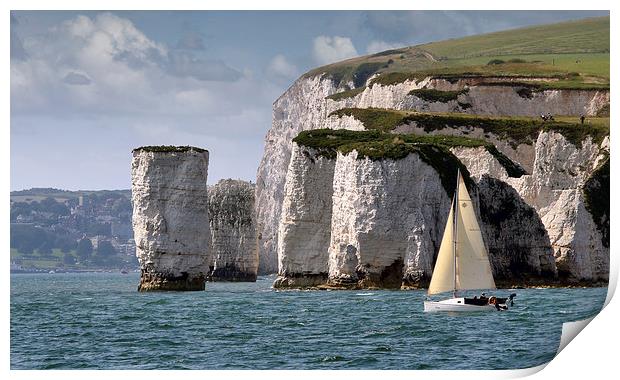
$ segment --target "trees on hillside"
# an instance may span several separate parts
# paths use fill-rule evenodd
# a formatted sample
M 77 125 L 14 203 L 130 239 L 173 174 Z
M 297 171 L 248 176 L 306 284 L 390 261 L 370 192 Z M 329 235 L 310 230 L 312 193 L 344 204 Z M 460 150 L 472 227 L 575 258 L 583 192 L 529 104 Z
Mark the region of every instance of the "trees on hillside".
M 117 254 L 116 250 L 112 244 L 108 241 L 102 241 L 98 243 L 97 254 L 98 255 L 102 257 L 111 257 L 116 255 Z
M 52 255 L 52 246 L 53 244 L 49 241 L 51 240 L 45 240 L 37 249 L 38 254 L 42 257 L 51 257 Z
M 17 225 L 11 226 L 10 235 L 10 247 L 16 249 L 25 254 L 32 254 L 35 249 L 42 247 L 45 249 L 44 245 L 50 240 L 51 235 L 42 228 L 30 225 Z
M 94 260 L 96 263 L 104 265 L 112 263 L 117 256 L 117 252 L 113 245 L 108 241 L 100 241 L 98 245 Z
M 92 243 L 89 239 L 85 238 L 83 238 L 78 242 L 77 247 L 77 254 L 81 261 L 89 260 L 91 258 L 93 251 L 93 247 Z
M 73 254 L 67 253 L 65 253 L 62 260 L 63 264 L 68 265 L 72 265 L 76 263 L 76 258 Z

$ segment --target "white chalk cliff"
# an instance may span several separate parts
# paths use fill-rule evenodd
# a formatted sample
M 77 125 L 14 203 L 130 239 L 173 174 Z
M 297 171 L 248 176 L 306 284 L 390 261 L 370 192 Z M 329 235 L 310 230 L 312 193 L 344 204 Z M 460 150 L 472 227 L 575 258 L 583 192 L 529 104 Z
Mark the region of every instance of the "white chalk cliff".
M 320 154 L 314 149 L 306 147 L 301 147 L 295 144 L 289 167 L 284 193 L 284 201 L 282 207 L 282 216 L 279 226 L 277 251 L 280 277 L 276 281 L 276 287 L 305 287 L 323 284 L 327 280 L 328 268 L 328 250 L 331 235 L 330 227 L 332 216 L 332 185 L 334 174 L 335 160 Z
M 347 107 L 500 115 L 536 116 L 548 112 L 557 115 L 593 115 L 609 103 L 609 90 L 568 90 L 520 91 L 518 86 L 493 84 L 464 80 L 451 82 L 429 78 L 390 85 L 371 84 L 355 96 L 336 100 L 325 98 L 337 92 L 337 87 L 328 76 L 304 76 L 298 80 L 274 103 L 272 127 L 265 138 L 265 152 L 257 173 L 256 205 L 261 273 L 280 273 L 276 286 L 314 286 L 318 284 L 394 287 L 398 284 L 423 284 L 430 276 L 451 196 L 441 185 L 439 173 L 413 153 L 401 160 L 372 160 L 357 157 L 355 151 L 331 157 L 320 155 L 311 148 L 293 145 L 292 140 L 300 131 L 323 128 L 361 130 L 365 126 L 353 116 L 329 116 L 332 112 Z M 513 179 L 496 159 L 482 148 L 454 148 L 453 152 L 468 169 L 477 188 L 484 233 L 496 277 L 517 283 L 558 277 L 573 282 L 607 281 L 610 251 L 584 200 L 583 186 L 608 152 L 608 139 L 601 143 L 589 138 L 575 143 L 557 132 L 542 132 L 531 142 L 515 142 L 466 125 L 428 132 L 416 123 L 397 127 L 393 133 L 454 134 L 485 139 L 526 172 Z M 408 93 L 419 88 L 447 90 L 468 90 L 449 103 L 429 102 Z M 512 210 L 512 215 L 500 215 L 507 207 Z M 523 273 L 523 279 L 517 278 L 514 273 Z
M 432 256 L 443 231 L 442 225 L 447 215 L 450 201 L 435 170 L 413 153 L 402 159 L 372 160 L 368 158 L 359 158 L 357 151 L 344 155 L 338 153 L 333 183 L 333 214 L 331 222 L 331 237 L 329 251 L 329 282 L 334 285 L 354 285 L 358 287 L 373 287 L 400 288 L 404 276 L 431 275 Z

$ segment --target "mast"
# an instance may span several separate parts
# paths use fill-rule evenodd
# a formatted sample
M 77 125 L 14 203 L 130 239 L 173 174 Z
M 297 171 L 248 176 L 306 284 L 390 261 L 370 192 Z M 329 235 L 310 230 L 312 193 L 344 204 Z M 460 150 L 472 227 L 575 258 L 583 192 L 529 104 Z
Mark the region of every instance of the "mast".
M 454 262 L 453 293 L 453 298 L 456 298 L 457 294 L 457 236 L 458 238 L 457 229 L 458 212 L 459 196 L 459 188 L 460 168 L 457 167 L 457 176 L 455 197 L 453 219 L 453 252 Z
M 428 291 L 429 295 L 452 291 L 455 299 L 459 290 L 482 289 L 494 289 L 495 285 L 488 255 L 477 218 L 475 207 L 462 176 L 458 169 L 456 191 L 452 198 L 452 202 L 443 235 Z

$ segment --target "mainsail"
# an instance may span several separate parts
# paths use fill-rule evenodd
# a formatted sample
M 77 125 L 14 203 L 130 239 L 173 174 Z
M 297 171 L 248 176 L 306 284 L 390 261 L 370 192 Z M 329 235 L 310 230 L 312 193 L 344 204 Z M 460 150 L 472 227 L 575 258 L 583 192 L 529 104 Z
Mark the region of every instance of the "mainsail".
M 450 212 L 440 247 L 439 252 L 428 291 L 429 295 L 450 291 L 474 289 L 494 289 L 495 285 L 489 261 L 478 222 L 475 215 L 473 204 L 462 177 L 459 172 L 457 190 L 453 200 Z

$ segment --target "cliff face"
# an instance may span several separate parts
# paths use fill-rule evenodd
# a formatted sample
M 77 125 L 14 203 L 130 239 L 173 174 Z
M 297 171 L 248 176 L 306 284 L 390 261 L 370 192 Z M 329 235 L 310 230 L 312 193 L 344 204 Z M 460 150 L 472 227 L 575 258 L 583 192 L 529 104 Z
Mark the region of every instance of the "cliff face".
M 317 150 L 294 144 L 290 163 L 286 178 L 282 211 L 278 234 L 278 258 L 279 276 L 274 285 L 276 287 L 304 287 L 320 285 L 326 283 L 328 272 L 328 249 L 330 242 L 331 231 L 333 182 L 335 163 L 334 159 L 320 154 Z
M 279 275 L 274 287 L 309 287 L 323 285 L 338 287 L 377 287 L 400 288 L 404 276 L 415 280 L 431 274 L 434 246 L 441 236 L 436 224 L 447 217 L 449 200 L 435 171 L 414 153 L 401 160 L 381 160 L 359 159 L 356 150 L 346 155 L 338 153 L 336 157 L 320 153 L 315 149 L 294 144 L 286 181 L 278 248 L 279 264 Z
M 399 288 L 403 286 L 426 286 L 430 278 L 449 210 L 450 200 L 439 173 L 415 152 L 400 159 L 371 159 L 359 156 L 356 150 L 346 154 L 331 155 L 295 143 L 287 177 L 282 220 L 280 225 L 278 254 L 280 271 L 274 287 Z M 526 203 L 509 184 L 485 174 L 473 177 L 470 192 L 479 211 L 481 227 L 487 243 L 494 275 L 499 284 L 533 284 L 556 279 L 558 273 L 551 244 L 545 226 L 534 208 Z M 495 158 L 482 148 L 463 148 L 453 149 L 461 158 L 478 157 L 477 169 L 502 176 L 505 172 Z
M 610 101 L 609 90 L 533 90 L 524 84 L 501 78 L 448 80 L 427 78 L 419 81 L 409 80 L 397 84 L 389 85 L 372 84 L 365 88 L 361 93 L 351 97 L 337 100 L 327 100 L 326 107 L 331 111 L 345 107 L 366 108 L 372 107 L 425 112 L 460 112 L 472 114 L 489 115 L 538 116 L 549 113 L 556 115 L 580 115 L 593 116 Z M 454 100 L 444 101 L 431 101 L 410 92 L 422 88 L 443 91 L 456 91 L 461 92 Z M 533 83 L 542 82 L 543 78 L 527 81 Z
M 333 211 L 329 252 L 329 283 L 336 286 L 400 288 L 403 278 L 417 280 L 432 273 L 433 253 L 438 246 L 443 230 L 441 225 L 447 217 L 450 201 L 435 170 L 421 160 L 417 154 L 411 154 L 400 160 L 373 160 L 358 157 L 358 153 L 354 151 L 346 155 L 338 153 L 333 184 Z
M 503 181 L 484 175 L 479 181 L 475 193 L 478 197 L 477 202 L 484 237 L 486 242 L 495 279 L 498 285 L 515 283 L 532 284 L 539 282 L 552 281 L 557 278 L 557 269 L 553 254 L 551 243 L 545 226 L 534 208 L 524 202 L 516 191 Z
M 584 185 L 593 172 L 596 164 L 608 154 L 606 143 L 596 144 L 591 139 L 587 139 L 577 146 L 571 143 L 560 133 L 541 133 L 536 142 L 536 155 L 532 173 L 517 180 L 512 179 L 508 182 L 516 189 L 526 202 L 536 209 L 546 227 L 555 255 L 559 274 L 574 280 L 607 280 L 609 269 L 609 248 L 604 245 L 604 237 L 596 225 L 591 214 L 586 208 L 584 200 Z
M 211 250 L 212 254 L 211 271 L 209 275 L 209 281 L 256 281 L 258 266 L 258 252 L 254 211 L 254 185 L 248 182 L 237 180 L 228 179 L 219 181 L 216 185 L 209 187 L 208 196 L 209 223 L 211 236 Z
M 480 178 L 487 175 L 504 182 L 514 190 L 515 198 L 530 206 L 540 218 L 554 254 L 559 276 L 569 281 L 604 281 L 608 280 L 609 264 L 609 249 L 605 245 L 606 238 L 594 221 L 591 213 L 587 209 L 584 197 L 584 186 L 596 167 L 609 154 L 607 138 L 598 145 L 589 137 L 578 143 L 570 142 L 562 134 L 555 132 L 541 132 L 532 147 L 532 155 L 522 157 L 523 164 L 532 163 L 530 172 L 518 178 L 509 178 L 505 172 L 487 165 L 488 159 L 482 159 L 480 154 L 464 150 L 454 152 L 468 168 L 474 177 Z M 519 225 L 516 220 L 509 225 Z
M 541 261 L 540 270 L 532 266 L 536 273 L 556 273 L 562 281 L 592 283 L 608 281 L 609 268 L 609 238 L 605 233 L 605 228 L 595 221 L 585 199 L 586 183 L 595 173 L 595 169 L 607 160 L 609 155 L 609 141 L 607 137 L 597 144 L 590 136 L 579 142 L 569 140 L 561 133 L 550 131 L 540 133 L 532 145 L 522 144 L 516 149 L 507 142 L 495 145 L 508 156 L 512 156 L 526 169 L 526 174 L 512 179 L 484 149 L 453 149 L 454 153 L 467 167 L 475 180 L 480 181 L 485 177 L 489 177 L 481 187 L 500 187 L 513 194 L 510 198 L 535 212 L 536 218 L 545 236 L 522 236 L 524 218 L 514 218 L 508 223 L 503 222 L 504 215 L 496 215 L 495 219 L 503 225 L 501 229 L 523 251 L 528 244 L 533 248 L 551 248 L 557 269 L 544 265 L 546 258 Z M 491 142 L 497 142 L 498 137 L 464 128 L 460 130 L 447 128 L 434 133 L 455 134 L 462 135 L 464 131 L 471 135 L 480 136 Z M 491 207 L 502 196 L 497 197 L 485 197 L 489 202 L 482 203 Z M 609 197 L 604 188 L 598 188 L 604 203 Z M 516 213 L 515 207 L 507 203 L 503 208 Z M 413 130 L 404 126 L 400 130 Z M 531 231 L 536 231 L 535 226 L 531 226 Z M 603 219 L 608 222 L 608 214 Z
M 265 139 L 265 150 L 257 172 L 256 199 L 256 207 L 259 246 L 259 274 L 276 273 L 278 269 L 277 249 L 279 220 L 280 221 L 286 172 L 290 161 L 292 140 L 300 131 L 317 128 L 327 117 L 326 110 L 323 106 L 325 97 L 335 91 L 335 87 L 331 81 L 314 77 L 297 81 L 273 104 L 273 123 Z
M 206 277 L 209 271 L 210 254 L 209 243 L 209 220 L 207 194 L 208 152 L 201 149 L 188 147 L 169 149 L 162 149 L 158 147 L 146 147 L 133 150 L 132 170 L 131 172 L 132 182 L 133 224 L 136 252 L 141 268 L 140 291 L 164 290 L 204 290 Z
M 494 258 L 494 269 L 499 276 L 516 271 L 518 265 L 523 265 L 529 276 L 558 276 L 569 281 L 588 281 L 607 280 L 609 250 L 604 243 L 604 237 L 584 202 L 583 185 L 608 149 L 591 139 L 580 142 L 570 141 L 559 133 L 543 132 L 531 143 L 515 142 L 478 128 L 463 126 L 426 132 L 423 125 L 413 124 L 396 127 L 393 133 L 450 134 L 481 138 L 494 144 L 500 152 L 524 169 L 526 175 L 512 179 L 500 163 L 486 152 L 458 148 L 452 151 L 470 171 L 481 193 L 495 194 L 506 205 L 511 204 L 517 216 L 509 216 L 498 225 L 489 227 L 486 231 L 490 252 L 510 251 L 505 258 Z M 513 83 L 491 84 L 468 80 L 450 81 L 429 78 L 390 85 L 370 85 L 355 96 L 334 100 L 324 98 L 337 90 L 335 84 L 327 77 L 303 77 L 275 102 L 272 128 L 267 135 L 264 156 L 258 171 L 256 194 L 260 249 L 261 270 L 267 273 L 276 271 L 278 252 L 291 252 L 285 249 L 278 251 L 280 225 L 283 204 L 291 204 L 293 196 L 284 190 L 289 171 L 295 166 L 291 160 L 292 138 L 303 130 L 322 128 L 362 130 L 365 126 L 352 116 L 330 116 L 331 112 L 346 107 L 378 107 L 392 109 L 496 115 L 518 115 L 537 116 L 541 114 L 567 115 L 594 114 L 609 102 L 609 90 L 561 90 L 525 91 Z M 328 275 L 331 282 L 360 281 L 360 275 L 353 268 L 369 265 L 368 278 L 376 276 L 376 269 L 386 264 L 352 260 L 353 248 L 374 241 L 372 235 L 356 235 L 351 226 L 371 222 L 374 212 L 365 217 L 353 215 L 338 222 L 338 208 L 346 206 L 342 199 L 353 202 L 355 193 L 369 188 L 374 180 L 380 181 L 382 173 L 368 169 L 367 184 L 351 179 L 346 186 L 361 187 L 347 189 L 351 194 L 339 194 L 345 191 L 344 178 L 350 178 L 356 170 L 362 170 L 354 165 L 348 168 L 349 172 L 339 170 L 346 160 L 336 159 L 332 200 L 333 210 L 331 229 Z M 407 248 L 395 247 L 401 253 L 404 283 L 423 283 L 435 259 L 428 252 L 436 248 L 436 240 L 407 237 Z M 422 88 L 455 91 L 466 90 L 455 100 L 443 103 L 421 99 L 409 92 Z M 535 247 L 516 258 L 530 240 Z M 383 228 L 388 240 L 393 230 L 373 224 L 373 228 Z M 310 272 L 323 273 L 325 266 L 321 264 Z M 420 254 L 415 255 L 409 246 L 418 244 Z M 389 254 L 384 258 L 394 263 L 398 256 Z M 487 206 L 490 213 L 496 212 L 499 204 Z M 293 274 L 304 270 L 287 268 Z M 417 208 L 408 210 L 414 217 Z M 444 229 L 433 222 L 434 228 Z M 328 177 L 320 180 L 328 183 Z

